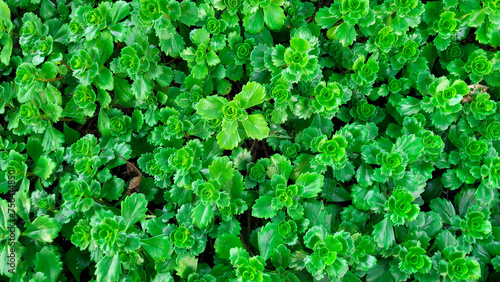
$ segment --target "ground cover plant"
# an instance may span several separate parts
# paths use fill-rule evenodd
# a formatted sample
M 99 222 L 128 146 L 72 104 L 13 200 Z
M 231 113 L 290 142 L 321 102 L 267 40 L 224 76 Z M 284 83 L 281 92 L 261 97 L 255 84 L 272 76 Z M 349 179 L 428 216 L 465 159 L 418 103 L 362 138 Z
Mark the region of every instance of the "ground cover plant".
M 0 0 L 0 195 L 0 279 L 14 281 L 386 281 L 500 281 L 500 257 L 500 105 L 500 2 L 496 0 L 419 1 L 415 0 L 310 0 L 136 0 L 130 1 Z

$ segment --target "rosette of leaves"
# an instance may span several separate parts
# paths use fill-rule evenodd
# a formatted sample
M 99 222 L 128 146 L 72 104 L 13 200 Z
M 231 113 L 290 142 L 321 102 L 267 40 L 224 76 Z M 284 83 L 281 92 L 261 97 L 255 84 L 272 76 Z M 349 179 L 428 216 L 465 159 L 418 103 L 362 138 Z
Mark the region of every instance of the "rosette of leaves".
M 188 120 L 183 120 L 181 115 L 176 109 L 169 107 L 165 107 L 158 110 L 158 116 L 162 124 L 159 124 L 152 129 L 148 136 L 148 142 L 155 145 L 159 145 L 161 144 L 166 147 L 172 147 L 181 146 L 183 142 L 181 138 L 185 136 L 186 132 L 191 128 L 192 124 Z
M 493 68 L 492 62 L 488 59 L 486 51 L 481 49 L 477 49 L 470 55 L 465 65 L 465 71 L 469 73 L 469 77 L 472 83 L 477 83 L 485 76 L 491 73 Z
M 372 268 L 375 264 L 377 260 L 373 254 L 375 253 L 376 247 L 374 243 L 373 238 L 367 235 L 362 235 L 358 233 L 352 236 L 355 247 L 354 251 L 351 256 L 353 261 L 357 265 L 359 269 L 366 271 Z
M 124 247 L 127 240 L 126 227 L 125 221 L 121 216 L 114 216 L 101 218 L 101 220 L 97 221 L 99 217 L 95 215 L 91 220 L 92 232 L 92 239 L 95 243 L 95 246 L 102 251 L 107 255 L 113 255 L 120 251 L 120 248 Z
M 292 1 L 290 3 L 286 3 L 285 7 L 285 11 L 288 17 L 285 20 L 285 25 L 290 25 L 294 28 L 305 27 L 308 25 L 308 19 L 314 14 L 315 10 L 314 3 L 310 2 Z
M 441 155 L 444 149 L 445 145 L 441 137 L 428 130 L 423 130 L 420 135 L 421 139 L 422 137 L 422 142 L 424 146 L 424 150 L 423 155 L 426 160 L 431 161 L 437 161 L 437 160 Z
M 320 280 L 328 273 L 330 279 L 343 276 L 348 268 L 347 262 L 344 258 L 338 257 L 338 253 L 349 251 L 348 249 L 349 245 L 348 241 L 350 241 L 351 248 L 353 248 L 352 238 L 347 234 L 347 241 L 343 236 L 342 231 L 333 235 L 327 233 L 326 229 L 324 227 L 314 226 L 304 235 L 304 245 L 308 248 L 314 251 L 303 259 L 307 270 L 315 279 Z
M 459 153 L 464 161 L 469 161 L 476 162 L 481 161 L 486 154 L 488 150 L 488 146 L 486 142 L 482 140 L 477 140 L 473 137 L 463 136 L 458 140 L 458 145 L 462 145 L 459 148 Z
M 346 149 L 348 144 L 346 140 L 343 136 L 336 134 L 338 135 L 334 135 L 328 140 L 325 135 L 320 136 L 312 141 L 312 145 L 315 150 L 320 153 L 314 157 L 320 165 L 325 166 L 331 166 L 334 170 L 338 170 L 342 169 L 346 165 L 347 159 Z
M 280 79 L 269 89 L 270 97 L 274 100 L 274 104 L 270 114 L 270 119 L 273 123 L 278 124 L 282 124 L 288 120 L 288 118 L 292 113 L 298 98 L 294 95 L 292 95 L 291 88 L 291 84 L 284 79 Z
M 433 81 L 429 86 L 428 90 L 430 95 L 424 96 L 421 108 L 426 112 L 431 113 L 431 123 L 437 128 L 441 130 L 445 130 L 455 121 L 460 117 L 460 112 L 463 107 L 461 102 L 463 97 L 469 93 L 469 89 L 466 83 L 460 80 L 457 80 L 452 83 L 445 77 L 441 77 L 438 79 Z
M 454 113 L 458 112 L 462 108 L 461 103 L 463 96 L 467 95 L 469 91 L 467 84 L 463 81 L 457 80 L 450 85 L 449 81 L 445 79 L 441 79 L 433 82 L 429 87 L 429 92 L 433 94 L 432 98 L 430 100 L 434 107 L 439 108 L 448 113 Z M 428 101 L 424 97 L 424 103 Z
M 237 21 L 238 17 L 237 14 L 240 10 L 243 1 L 239 0 L 214 0 L 213 2 L 214 8 L 218 9 L 219 10 L 224 11 L 222 15 L 221 14 L 221 18 L 228 19 L 232 19 L 227 21 L 229 22 L 233 22 L 235 18 Z
M 19 42 L 23 51 L 23 53 L 28 54 L 33 53 L 32 50 L 37 50 L 37 45 L 36 47 L 35 42 L 43 37 L 47 36 L 48 32 L 48 26 L 44 25 L 39 17 L 32 12 L 28 12 L 23 15 L 22 22 L 23 22 L 20 30 L 20 34 Z M 38 64 L 32 63 L 36 65 Z
M 46 191 L 39 190 L 35 190 L 31 195 L 31 200 L 33 204 L 35 207 L 36 214 L 37 216 L 41 216 L 49 213 L 50 211 L 55 209 L 55 197 L 54 193 L 49 195 Z
M 174 176 L 174 184 L 180 187 L 192 184 L 195 180 L 202 179 L 200 171 L 202 167 L 201 159 L 203 155 L 204 149 L 199 139 L 189 141 L 182 147 L 178 149 L 172 148 L 162 148 L 155 152 L 154 156 L 145 156 L 138 161 L 140 167 L 151 171 L 153 176 L 157 173 L 172 173 Z
M 380 88 L 379 87 L 377 92 L 373 91 L 370 95 L 369 97 L 371 100 L 376 99 L 379 97 L 384 97 L 390 94 L 390 93 L 394 94 L 398 94 L 399 93 L 403 94 L 408 92 L 412 84 L 411 80 L 405 77 L 402 77 L 398 79 L 394 78 L 389 79 L 389 81 L 385 84 L 383 84 Z M 374 90 L 376 89 L 375 87 Z
M 489 116 L 496 113 L 497 109 L 497 102 L 493 101 L 490 99 L 490 95 L 485 93 L 476 93 L 478 94 L 474 95 L 474 99 L 470 104 L 469 109 L 473 116 L 476 120 L 483 120 L 487 118 Z
M 89 183 L 84 180 L 68 180 L 62 190 L 63 203 L 63 207 L 68 210 L 75 210 L 81 212 L 85 212 L 92 208 L 94 204 L 94 199 L 100 196 L 101 190 L 101 186 L 97 181 L 93 180 Z
M 340 106 L 348 101 L 350 97 L 350 93 L 344 90 L 340 84 L 336 82 L 329 82 L 328 84 L 322 80 L 315 88 L 315 98 L 312 102 L 312 105 L 318 112 L 323 113 L 328 116 L 330 116 L 334 114 L 338 111 Z
M 129 3 L 122 1 L 117 1 L 113 3 L 107 2 L 102 2 L 95 9 L 90 6 L 80 6 L 73 10 L 70 16 L 73 24 L 71 30 L 75 35 L 81 32 L 81 36 L 85 36 L 86 40 L 92 40 L 99 37 L 99 33 L 106 29 L 118 40 L 123 40 L 125 36 L 125 31 L 126 25 L 121 21 L 129 15 L 130 11 Z
M 440 52 L 440 61 L 444 69 L 451 62 L 457 60 L 462 59 L 465 53 L 460 43 L 456 42 L 452 42 L 449 47 L 445 50 Z
M 356 25 L 365 28 L 375 23 L 374 13 L 369 11 L 370 2 L 367 0 L 344 0 L 333 3 L 329 8 L 326 7 L 320 8 L 315 17 L 315 21 L 321 28 L 328 29 L 327 34 L 328 38 L 340 41 L 343 46 L 349 46 L 355 41 L 357 36 L 356 29 Z M 341 20 L 342 22 L 338 24 Z
M 83 119 L 86 117 L 92 117 L 94 114 L 97 107 L 96 100 L 96 94 L 91 86 L 78 85 L 73 92 L 72 99 L 66 103 L 64 110 L 64 116 L 73 118 L 78 119 Z
M 100 146 L 98 145 L 98 141 L 96 137 L 92 134 L 88 134 L 78 140 L 73 144 L 71 145 L 70 152 L 72 157 L 72 161 L 74 161 L 79 158 L 96 156 L 99 154 L 100 150 Z
M 379 65 L 377 61 L 371 57 L 366 61 L 365 56 L 359 55 L 353 64 L 352 69 L 356 72 L 350 76 L 354 83 L 361 86 L 370 86 L 374 83 L 377 78 L 377 75 L 379 71 Z
M 394 145 L 390 142 L 380 140 L 374 141 L 367 145 L 362 145 L 362 156 L 363 160 L 366 164 L 370 164 L 367 171 L 376 182 L 386 182 L 391 178 L 394 180 L 400 179 L 405 176 L 405 172 L 407 165 L 419 160 L 424 150 L 424 146 L 421 138 L 413 134 L 398 137 Z M 376 164 L 381 166 L 374 169 L 372 175 L 371 164 Z
M 398 40 L 398 36 L 394 33 L 391 27 L 385 27 L 381 29 L 380 29 L 377 35 L 374 40 L 375 41 L 374 43 L 378 48 L 381 52 L 388 53 L 396 44 Z
M 41 39 L 36 40 L 34 44 L 34 48 L 32 49 L 32 53 L 34 56 L 32 62 L 34 66 L 41 64 L 45 59 L 45 57 L 47 57 L 52 53 L 54 40 L 53 41 L 53 37 L 49 35 L 50 36 L 46 36 L 43 40 Z
M 484 163 L 481 167 L 481 173 L 482 177 L 487 179 L 486 180 L 482 182 L 490 187 L 498 187 L 499 184 L 500 186 L 500 159 L 497 153 L 496 155 L 490 156 L 486 158 L 485 159 Z
M 298 239 L 297 230 L 297 225 L 295 221 L 291 220 L 283 220 L 278 223 L 277 230 L 279 234 L 283 237 L 283 242 L 288 245 L 295 245 Z
M 243 138 L 249 138 L 261 140 L 269 135 L 269 128 L 262 114 L 247 114 L 246 109 L 253 107 L 264 102 L 266 94 L 265 89 L 261 84 L 254 82 L 250 82 L 243 86 L 242 91 L 235 96 L 231 102 L 225 98 L 214 95 L 200 100 L 196 106 L 197 113 L 205 119 L 210 120 L 218 119 L 222 118 L 222 129 L 217 135 L 217 143 L 223 149 L 234 149 Z M 239 127 L 242 131 L 238 130 Z
M 99 53 L 97 47 L 93 47 L 88 49 L 82 49 L 75 51 L 70 54 L 70 58 L 69 65 L 73 71 L 72 73 L 74 77 L 78 79 L 80 83 L 84 86 L 89 86 L 92 82 L 99 72 Z
M 166 233 L 174 247 L 175 253 L 180 254 L 185 253 L 187 250 L 191 254 L 196 255 L 200 253 L 205 249 L 204 245 L 200 244 L 204 240 L 200 240 L 203 236 L 201 232 L 195 230 L 193 226 L 187 225 L 186 226 L 182 225 L 181 226 L 169 225 L 167 228 Z
M 179 33 L 178 29 L 180 24 L 187 26 L 195 25 L 198 21 L 198 6 L 193 2 L 185 0 L 181 2 L 174 0 L 135 0 L 141 5 L 133 5 L 135 9 L 132 14 L 137 16 L 137 18 L 132 17 L 132 20 L 136 26 L 140 27 L 147 33 L 154 31 L 159 40 L 158 44 L 163 52 L 168 56 L 174 57 L 178 57 L 185 46 L 185 42 L 183 38 Z M 147 29 L 152 26 L 154 29 Z
M 106 135 L 111 137 L 118 138 L 121 140 L 126 141 L 131 139 L 132 129 L 131 124 L 132 118 L 124 114 L 120 109 L 112 108 L 106 112 L 107 122 L 103 121 L 100 129 L 103 135 Z M 104 116 L 102 109 L 100 112 L 100 117 Z
M 482 137 L 488 140 L 494 141 L 500 139 L 500 121 L 489 121 L 491 122 L 483 123 L 482 129 L 483 135 Z
M 280 143 L 280 149 L 283 155 L 289 159 L 295 159 L 301 152 L 301 148 L 300 144 L 294 143 L 293 143 L 289 140 L 285 140 Z
M 214 71 L 214 67 L 218 65 L 221 61 L 219 57 L 216 52 L 210 44 L 210 38 L 207 33 L 206 35 L 200 28 L 197 33 L 192 33 L 195 35 L 200 35 L 191 37 L 193 41 L 197 46 L 197 50 L 192 47 L 189 47 L 183 50 L 180 56 L 189 63 L 188 65 L 191 69 L 191 75 L 196 79 L 202 79 L 206 77 L 209 73 L 209 71 Z
M 186 77 L 180 91 L 180 94 L 176 97 L 175 101 L 178 106 L 183 109 L 184 114 L 190 114 L 195 111 L 194 107 L 204 96 L 205 91 L 203 87 L 204 85 L 203 81 L 196 79 L 191 75 Z
M 301 80 L 309 80 L 317 76 L 320 70 L 318 62 L 319 49 L 318 46 L 318 38 L 312 34 L 310 30 L 306 28 L 300 28 L 295 30 L 291 36 L 289 48 L 280 44 L 276 45 L 272 48 L 269 48 L 265 54 L 265 58 L 259 58 L 264 61 L 266 66 L 272 73 L 273 79 L 277 80 L 281 78 L 284 79 L 290 83 L 295 83 Z M 255 58 L 257 48 L 252 53 L 252 64 L 255 64 L 259 59 Z
M 443 11 L 439 16 L 439 20 L 434 21 L 432 28 L 437 34 L 434 40 L 434 44 L 439 51 L 445 50 L 450 44 L 452 40 L 452 36 L 456 34 L 460 28 L 462 23 L 459 19 L 456 18 L 456 13 L 449 11 Z
M 454 251 L 452 247 L 448 247 L 443 253 L 443 258 L 439 260 L 439 270 L 442 276 L 450 277 L 450 279 L 467 280 L 471 280 L 478 279 L 481 275 L 481 271 L 480 264 L 474 259 L 466 256 L 468 255 L 461 251 Z
M 92 242 L 93 244 L 92 237 L 92 227 L 89 222 L 85 219 L 80 219 L 77 223 L 73 228 L 73 233 L 71 236 L 71 242 L 82 251 L 87 249 Z M 94 250 L 97 246 L 91 246 Z
M 209 167 L 208 181 L 198 180 L 193 183 L 193 190 L 200 200 L 195 206 L 192 212 L 191 217 L 195 225 L 200 228 L 205 228 L 212 225 L 214 217 L 213 210 L 218 209 L 224 211 L 226 216 L 243 212 L 246 207 L 241 201 L 234 201 L 243 190 L 242 176 L 232 168 L 232 163 L 228 157 L 216 158 Z M 230 206 L 232 201 L 236 206 Z M 228 207 L 232 210 L 224 210 Z
M 28 168 L 26 164 L 27 156 L 26 154 L 21 154 L 15 150 L 10 150 L 6 162 L 5 170 L 10 171 L 12 176 L 9 180 L 14 180 L 16 183 L 24 178 L 25 178 Z
M 295 184 L 289 185 L 287 183 L 293 168 L 289 160 L 280 155 L 273 155 L 270 160 L 270 164 L 267 168 L 267 174 L 272 176 L 270 182 L 265 182 L 266 185 L 262 185 L 261 195 L 256 201 L 252 211 L 252 215 L 261 218 L 271 218 L 275 216 L 279 210 L 286 206 L 289 215 L 294 219 L 300 219 L 304 211 L 302 205 L 298 202 L 302 198 L 310 198 L 316 196 L 321 190 L 323 183 L 324 177 L 317 173 L 308 172 L 302 173 L 295 179 Z M 276 170 L 276 166 L 283 168 L 280 174 L 270 173 Z
M 129 33 L 129 37 L 135 41 L 122 49 L 119 57 L 113 60 L 110 64 L 111 71 L 116 74 L 127 74 L 129 78 L 133 80 L 131 87 L 133 93 L 138 100 L 146 100 L 152 92 L 154 84 L 154 81 L 164 87 L 169 85 L 171 81 L 171 71 L 168 67 L 159 65 L 160 59 L 158 48 L 154 47 L 136 31 Z
M 399 269 L 403 272 L 409 275 L 417 273 L 426 274 L 430 271 L 432 267 L 432 263 L 431 259 L 427 254 L 427 250 L 422 247 L 419 241 L 414 240 L 410 240 L 401 245 L 396 248 L 396 252 L 398 257 L 400 261 L 399 265 Z
M 240 247 L 230 248 L 230 260 L 233 267 L 237 269 L 235 273 L 239 280 L 243 282 L 252 282 L 250 281 L 263 282 L 265 277 L 269 279 L 268 274 L 262 272 L 265 270 L 265 260 L 260 256 L 256 256 L 250 257 L 247 251 Z
M 399 64 L 403 65 L 403 64 L 415 62 L 419 57 L 420 53 L 419 44 L 414 40 L 407 40 L 400 48 L 398 53 L 395 58 Z
M 350 113 L 352 117 L 361 122 L 372 122 L 377 123 L 381 121 L 385 118 L 385 114 L 384 112 L 380 110 L 380 108 L 367 102 L 367 100 L 361 100 L 363 101 L 357 103 L 356 107 L 351 108 Z
M 226 21 L 215 14 L 214 8 L 210 5 L 204 4 L 199 5 L 199 20 L 203 22 L 203 26 L 202 28 L 203 32 L 210 36 L 211 36 L 212 41 L 211 43 L 215 45 L 223 45 L 226 38 L 226 36 L 224 33 L 228 25 Z M 216 50 L 220 50 L 222 48 L 218 48 L 214 46 Z
M 243 19 L 243 26 L 246 32 L 253 34 L 260 33 L 264 28 L 264 26 L 271 30 L 280 30 L 284 23 L 285 17 L 284 11 L 282 7 L 286 1 L 283 0 L 242 0 L 242 7 L 241 11 L 244 16 Z
M 475 205 L 470 208 L 465 216 L 465 218 L 460 221 L 460 228 L 466 237 L 468 242 L 473 242 L 476 240 L 484 240 L 491 236 L 492 232 L 492 225 L 490 221 L 490 216 L 491 212 L 479 206 Z
M 266 179 L 266 167 L 269 163 L 270 162 L 266 159 L 262 159 L 255 163 L 256 164 L 251 163 L 247 165 L 247 171 L 249 172 L 247 178 L 245 182 L 246 187 L 248 188 L 252 188 L 256 186 L 256 185 L 265 181 Z
M 389 16 L 383 20 L 390 25 L 395 33 L 399 35 L 402 35 L 408 32 L 409 28 L 413 28 L 419 25 L 421 21 L 421 15 L 425 11 L 423 3 L 417 0 L 394 0 L 396 1 L 386 2 L 380 6 L 381 15 L 387 15 Z
M 228 47 L 233 53 L 232 59 L 234 59 L 234 64 L 238 66 L 242 65 L 246 63 L 250 60 L 250 55 L 255 45 L 255 38 L 248 38 L 244 40 L 237 32 L 231 32 L 228 36 Z
M 417 204 L 413 204 L 414 198 L 413 196 L 402 188 L 398 187 L 393 190 L 392 194 L 385 203 L 384 207 L 387 212 L 386 216 L 388 217 L 392 224 L 396 226 L 405 224 L 407 222 L 412 221 L 416 219 L 419 213 L 420 208 Z

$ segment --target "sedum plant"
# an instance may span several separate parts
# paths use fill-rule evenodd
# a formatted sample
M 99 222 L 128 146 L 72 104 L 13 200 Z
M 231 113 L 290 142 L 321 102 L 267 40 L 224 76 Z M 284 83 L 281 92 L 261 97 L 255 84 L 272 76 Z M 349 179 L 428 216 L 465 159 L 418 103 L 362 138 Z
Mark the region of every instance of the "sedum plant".
M 253 281 L 500 281 L 500 154 L 500 1 L 338 0 L 330 1 L 274 0 L 140 0 L 122 1 L 54 0 L 0 0 L 0 242 L 0 281 Z

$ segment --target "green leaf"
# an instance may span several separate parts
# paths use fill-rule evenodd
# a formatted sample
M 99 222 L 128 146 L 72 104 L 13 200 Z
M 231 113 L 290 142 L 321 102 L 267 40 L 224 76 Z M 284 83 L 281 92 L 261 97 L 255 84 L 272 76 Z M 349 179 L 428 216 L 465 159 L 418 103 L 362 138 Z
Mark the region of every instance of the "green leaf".
M 124 1 L 116 1 L 118 2 L 114 2 L 111 11 L 111 21 L 114 25 L 115 24 L 127 17 L 130 13 L 130 7 L 128 3 Z
M 182 278 L 186 278 L 192 273 L 196 273 L 197 271 L 198 265 L 198 261 L 197 257 L 189 255 L 190 254 L 183 254 L 176 259 L 176 264 L 175 271 L 176 269 L 176 274 Z
M 310 198 L 317 197 L 320 192 L 323 185 L 324 176 L 320 174 L 314 173 L 308 173 L 310 172 L 302 174 L 296 179 L 296 184 L 302 186 L 299 190 L 299 195 L 303 198 Z
M 257 105 L 263 103 L 266 95 L 265 88 L 260 84 L 256 82 L 250 82 L 242 87 L 242 91 L 234 97 L 234 100 L 239 101 L 241 108 L 246 109 Z
M 264 17 L 264 21 L 268 28 L 272 30 L 279 30 L 283 26 L 285 18 L 284 10 L 273 2 L 272 1 L 269 5 L 263 8 Z
M 219 256 L 220 258 L 224 259 L 228 259 L 230 256 L 230 249 L 234 248 L 239 247 L 243 248 L 243 244 L 241 242 L 240 238 L 235 234 L 226 233 L 222 233 L 222 234 L 217 236 L 216 240 L 214 245 L 215 251 Z
M 122 202 L 121 207 L 121 213 L 123 218 L 125 219 L 126 225 L 128 227 L 133 224 L 144 218 L 145 218 L 145 214 L 147 210 L 147 206 L 148 202 L 145 198 L 144 194 L 134 193 L 129 196 Z
M 261 140 L 267 137 L 269 133 L 269 128 L 267 123 L 264 117 L 260 114 L 253 114 L 255 115 L 250 115 L 246 120 L 242 121 L 242 124 L 245 129 L 247 136 L 253 139 Z
M 57 165 L 53 160 L 45 155 L 42 155 L 37 161 L 35 166 L 33 170 L 33 173 L 37 175 L 41 178 L 45 180 L 47 180 L 49 177 L 53 172 Z
M 205 98 L 200 100 L 196 105 L 196 110 L 199 115 L 206 119 L 214 119 L 219 118 L 223 116 L 222 109 L 222 107 L 228 102 L 225 98 L 215 95 Z
M 252 208 L 252 216 L 260 218 L 270 218 L 276 215 L 277 211 L 271 206 L 272 198 L 269 196 L 260 196 L 255 202 L 254 206 Z
M 394 230 L 392 223 L 386 218 L 383 219 L 383 220 L 378 223 L 374 226 L 373 235 L 373 237 L 378 247 L 387 250 L 395 243 L 395 239 Z
M 141 247 L 145 249 L 152 258 L 157 261 L 163 261 L 170 258 L 170 256 L 173 250 L 171 244 L 167 235 L 159 235 L 154 237 L 140 240 L 141 244 Z
M 277 268 L 281 267 L 284 269 L 288 268 L 291 251 L 284 245 L 280 245 L 275 249 L 274 249 L 270 259 L 273 265 Z
M 114 86 L 113 81 L 113 77 L 111 71 L 108 69 L 104 69 L 100 70 L 96 77 L 96 85 L 102 89 L 107 90 L 113 90 Z
M 36 255 L 35 263 L 34 272 L 40 272 L 44 274 L 48 279 L 48 281 L 56 281 L 63 269 L 63 264 L 61 260 L 60 254 L 58 250 L 55 246 L 44 246 Z
M 212 205 L 206 206 L 203 204 L 199 204 L 199 205 L 195 207 L 192 211 L 191 217 L 193 221 L 193 224 L 200 228 L 205 228 L 211 225 L 214 217 Z
M 337 23 L 341 16 L 340 11 L 336 9 L 324 7 L 322 7 L 316 12 L 315 17 L 315 22 L 322 28 L 329 28 L 333 26 Z
M 263 227 L 258 234 L 258 243 L 260 254 L 266 261 L 271 255 L 274 250 L 281 244 L 283 244 L 283 237 L 277 232 L 278 226 L 278 222 L 272 222 Z
M 238 146 L 238 144 L 241 140 L 237 128 L 238 130 L 238 122 L 236 121 L 232 121 L 227 123 L 224 130 L 220 132 L 219 133 L 216 138 L 217 138 L 217 144 L 218 144 L 220 148 L 229 150 L 233 149 Z
M 0 62 L 6 65 L 8 65 L 10 64 L 10 60 L 13 48 L 13 44 L 12 37 L 8 37 L 8 38 L 4 46 L 2 46 L 2 49 L 0 55 Z
M 122 269 L 119 254 L 117 254 L 112 257 L 108 256 L 104 256 L 96 265 L 95 275 L 97 275 L 97 281 L 103 281 L 110 282 L 117 281 L 120 276 Z
M 224 155 L 224 157 L 216 159 L 209 167 L 209 170 L 211 178 L 219 181 L 219 183 L 223 184 L 230 180 L 233 177 L 234 173 L 234 169 L 232 168 L 232 164 L 228 157 Z
M 48 217 L 50 215 L 43 215 L 36 218 L 35 219 L 22 234 L 23 235 L 33 239 L 41 243 L 51 243 L 57 236 L 62 226 L 58 223 L 56 219 Z
M 245 29 L 245 31 L 249 33 L 254 34 L 261 32 L 264 27 L 264 20 L 262 10 L 258 9 L 256 12 L 245 15 L 243 19 L 243 25 Z

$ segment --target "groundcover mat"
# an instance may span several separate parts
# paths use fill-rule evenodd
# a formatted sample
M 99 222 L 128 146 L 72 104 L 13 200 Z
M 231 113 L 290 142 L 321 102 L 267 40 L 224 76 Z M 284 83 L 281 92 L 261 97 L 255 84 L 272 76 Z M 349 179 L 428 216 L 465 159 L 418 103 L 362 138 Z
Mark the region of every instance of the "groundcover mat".
M 180 0 L 91 1 L 87 0 L 0 0 L 0 281 L 182 281 L 193 282 L 240 281 L 274 282 L 331 281 L 500 281 L 500 97 L 500 0 L 419 1 L 415 0 Z

